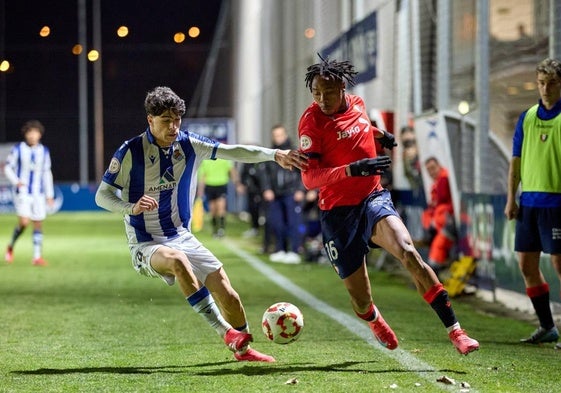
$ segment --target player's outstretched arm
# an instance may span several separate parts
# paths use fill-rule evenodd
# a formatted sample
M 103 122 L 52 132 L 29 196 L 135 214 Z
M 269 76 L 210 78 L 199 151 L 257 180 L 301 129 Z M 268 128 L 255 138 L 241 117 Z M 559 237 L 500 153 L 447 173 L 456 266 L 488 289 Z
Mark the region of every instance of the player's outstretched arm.
M 303 153 L 297 150 L 277 150 L 275 153 L 275 161 L 282 167 L 286 169 L 291 170 L 295 168 L 302 170 L 306 168 L 308 164 L 308 157 Z
M 296 150 L 281 150 L 252 145 L 246 145 L 234 144 L 230 145 L 226 144 L 219 144 L 215 157 L 219 158 L 247 163 L 254 163 L 268 161 L 275 161 L 285 169 L 294 169 L 292 168 L 304 169 L 307 164 L 307 156 Z

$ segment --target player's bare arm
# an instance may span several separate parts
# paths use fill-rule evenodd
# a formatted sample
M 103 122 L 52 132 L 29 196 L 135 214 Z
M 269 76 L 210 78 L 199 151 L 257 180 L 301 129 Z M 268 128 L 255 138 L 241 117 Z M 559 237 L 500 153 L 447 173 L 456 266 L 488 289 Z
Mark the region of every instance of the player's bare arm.
M 520 182 L 520 157 L 513 157 L 510 163 L 508 176 L 507 199 L 504 212 L 506 218 L 509 220 L 513 219 L 517 217 L 519 208 L 516 202 L 516 193 L 518 189 Z

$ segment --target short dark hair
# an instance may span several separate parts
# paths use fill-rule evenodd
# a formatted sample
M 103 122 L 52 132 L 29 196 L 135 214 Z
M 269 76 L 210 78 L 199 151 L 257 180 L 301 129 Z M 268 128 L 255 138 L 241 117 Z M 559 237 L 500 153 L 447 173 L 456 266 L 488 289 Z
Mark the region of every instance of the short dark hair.
M 276 123 L 278 124 L 274 124 L 271 128 L 271 132 L 272 131 L 278 128 L 282 128 L 286 130 L 286 127 L 281 123 Z
M 43 125 L 40 121 L 36 120 L 30 120 L 26 122 L 22 126 L 21 130 L 21 134 L 24 136 L 30 129 L 34 128 L 38 129 L 41 135 L 43 135 L 45 131 L 45 129 Z
M 355 84 L 354 76 L 359 73 L 355 71 L 355 70 L 353 65 L 348 61 L 343 61 L 339 62 L 334 60 L 325 59 L 318 53 L 321 62 L 310 66 L 307 68 L 307 72 L 305 77 L 306 85 L 312 91 L 312 83 L 315 77 L 319 75 L 325 78 L 330 78 L 336 80 L 348 82 L 351 86 Z
M 402 135 L 409 132 L 411 133 L 415 133 L 415 131 L 413 127 L 408 125 L 404 126 L 400 129 L 400 134 Z
M 536 68 L 536 73 L 543 73 L 550 76 L 554 75 L 561 79 L 561 62 L 555 59 L 550 58 L 546 58 L 540 62 Z
M 424 162 L 425 164 L 426 165 L 431 162 L 435 162 L 438 165 L 440 165 L 440 163 L 436 157 L 434 156 L 428 156 L 430 157 L 426 158 Z
M 178 96 L 173 90 L 168 87 L 162 86 L 158 86 L 147 93 L 144 105 L 147 115 L 158 116 L 167 110 L 171 110 L 175 115 L 183 116 L 186 111 L 185 101 Z

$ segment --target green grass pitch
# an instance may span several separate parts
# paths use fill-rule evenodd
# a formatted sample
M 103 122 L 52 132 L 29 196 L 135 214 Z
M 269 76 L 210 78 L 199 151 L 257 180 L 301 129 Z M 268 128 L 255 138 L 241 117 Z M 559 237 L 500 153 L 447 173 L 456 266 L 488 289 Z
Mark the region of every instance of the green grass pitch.
M 32 247 L 29 227 L 16 244 L 14 264 L 0 263 L 0 392 L 409 392 L 462 391 L 461 382 L 469 383 L 469 392 L 550 392 L 559 390 L 561 351 L 554 350 L 552 344 L 537 346 L 519 344 L 518 340 L 532 332 L 535 326 L 527 322 L 484 313 L 474 302 L 452 299 L 463 328 L 481 343 L 481 350 L 466 356 L 459 355 L 448 340 L 445 330 L 434 313 L 403 276 L 384 272 L 371 272 L 374 300 L 400 339 L 399 349 L 390 352 L 377 346 L 364 331 L 366 325 L 353 315 L 348 297 L 339 279 L 330 267 L 322 264 L 280 265 L 271 263 L 259 253 L 257 240 L 242 239 L 240 234 L 247 227 L 233 216 L 228 218 L 227 236 L 224 241 L 212 239 L 206 228 L 197 235 L 223 262 L 234 286 L 242 297 L 255 339 L 253 347 L 276 357 L 277 362 L 272 364 L 236 362 L 219 337 L 186 303 L 177 286 L 169 287 L 159 280 L 140 276 L 132 269 L 121 217 L 108 213 L 61 213 L 48 217 L 44 224 L 44 256 L 50 262 L 48 267 L 31 266 Z M 277 301 L 290 301 L 301 309 L 305 318 L 304 332 L 296 343 L 282 346 L 268 342 L 260 328 L 261 316 L 266 307 Z M 15 223 L 14 215 L 0 215 L 0 247 L 6 246 Z M 443 376 L 456 380 L 456 385 L 447 385 L 436 380 Z M 278 286 L 279 278 L 290 284 Z

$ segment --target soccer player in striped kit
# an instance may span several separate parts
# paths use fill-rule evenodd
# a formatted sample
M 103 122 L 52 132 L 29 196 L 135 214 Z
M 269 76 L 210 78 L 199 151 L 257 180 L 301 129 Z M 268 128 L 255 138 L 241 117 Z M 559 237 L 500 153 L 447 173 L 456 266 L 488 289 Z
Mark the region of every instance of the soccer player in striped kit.
M 354 85 L 354 77 L 357 73 L 348 61 L 339 62 L 320 58 L 322 62 L 309 66 L 305 80 L 314 101 L 304 112 L 299 123 L 300 149 L 309 156 L 308 166 L 302 171 L 303 184 L 309 189 L 318 188 L 323 242 L 328 258 L 343 282 L 351 298 L 352 307 L 357 316 L 367 322 L 377 340 L 388 349 L 395 349 L 398 345 L 397 337 L 374 304 L 366 263 L 366 255 L 370 247 L 381 247 L 398 259 L 411 275 L 419 293 L 434 310 L 444 325 L 453 344 L 460 353 L 465 355 L 479 348 L 479 343 L 469 337 L 461 327 L 450 304 L 448 294 L 433 271 L 423 260 L 414 246 L 408 231 L 394 207 L 389 192 L 380 185 L 380 175 L 390 167 L 390 157 L 376 155 L 375 138 L 383 147 L 391 149 L 396 145 L 393 135 L 372 126 L 361 97 L 346 92 L 346 83 Z
M 252 340 L 243 306 L 238 294 L 233 288 L 222 264 L 190 231 L 192 208 L 196 194 L 197 170 L 203 160 L 219 158 L 249 163 L 275 161 L 285 169 L 300 168 L 306 165 L 306 156 L 295 150 L 280 150 L 247 145 L 228 145 L 180 129 L 181 118 L 185 113 L 185 102 L 168 87 L 156 87 L 147 94 L 145 100 L 148 128 L 141 134 L 125 142 L 115 153 L 96 193 L 96 203 L 109 211 L 123 213 L 133 267 L 141 274 L 160 278 L 170 286 L 176 281 L 187 301 L 223 339 L 228 348 L 234 352 L 235 359 L 242 361 L 275 362 L 274 358 L 248 347 Z
M 38 266 L 44 266 L 48 264 L 42 256 L 43 236 L 42 223 L 47 213 L 47 206 L 54 206 L 54 194 L 53 177 L 51 169 L 51 160 L 49 149 L 40 142 L 45 130 L 43 124 L 36 120 L 29 120 L 21 128 L 24 141 L 17 143 L 11 150 L 7 158 L 5 168 L 5 174 L 13 187 L 13 200 L 18 220 L 5 253 L 5 260 L 8 264 L 14 261 L 14 245 L 31 221 L 33 225 L 33 257 L 32 264 Z

